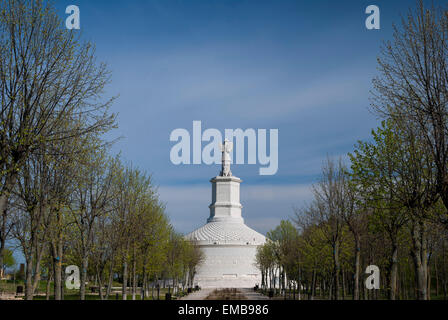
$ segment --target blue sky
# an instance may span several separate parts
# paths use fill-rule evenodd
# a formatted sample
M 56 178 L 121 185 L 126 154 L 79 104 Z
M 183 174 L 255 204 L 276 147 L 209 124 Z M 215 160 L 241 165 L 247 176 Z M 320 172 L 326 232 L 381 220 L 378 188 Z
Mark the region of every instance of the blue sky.
M 391 38 L 393 22 L 398 23 L 409 7 L 415 6 L 415 1 L 285 1 L 228 1 L 224 0 L 154 1 L 95 0 L 77 1 L 57 1 L 58 13 L 65 19 L 65 7 L 72 4 L 78 5 L 81 13 L 81 30 L 84 38 L 96 43 L 98 60 L 106 62 L 114 75 L 104 96 L 120 95 L 112 108 L 118 115 L 119 127 L 109 137 L 123 137 L 113 148 L 113 152 L 122 152 L 123 157 L 152 175 L 174 226 L 181 232 L 188 232 L 204 223 L 209 214 L 208 208 L 211 198 L 210 178 L 217 175 L 220 169 L 218 165 L 172 165 L 169 156 L 173 143 L 169 141 L 170 133 L 177 128 L 185 128 L 191 132 L 193 120 L 201 120 L 203 128 L 230 129 L 262 128 L 279 130 L 279 170 L 275 176 L 258 176 L 259 165 L 233 165 L 233 173 L 244 180 L 240 191 L 244 216 L 248 225 L 264 233 L 293 214 L 292 206 L 299 206 L 310 199 L 310 185 L 318 179 L 321 166 L 327 154 L 334 157 L 345 156 L 359 139 L 368 139 L 372 128 L 378 125 L 378 120 L 368 110 L 372 78 L 376 75 L 376 62 L 381 42 Z M 365 29 L 365 8 L 372 3 L 381 9 L 381 30 Z

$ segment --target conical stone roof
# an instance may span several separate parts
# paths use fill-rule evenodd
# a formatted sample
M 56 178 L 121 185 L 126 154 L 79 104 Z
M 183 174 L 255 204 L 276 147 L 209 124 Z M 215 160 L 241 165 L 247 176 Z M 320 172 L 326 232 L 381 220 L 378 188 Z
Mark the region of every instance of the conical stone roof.
M 208 244 L 213 244 L 217 245 L 222 244 L 245 245 L 262 245 L 265 241 L 265 237 L 261 234 L 250 228 L 243 223 L 239 222 L 220 221 L 214 222 L 212 221 L 186 235 L 186 239 L 196 242 L 203 245 Z

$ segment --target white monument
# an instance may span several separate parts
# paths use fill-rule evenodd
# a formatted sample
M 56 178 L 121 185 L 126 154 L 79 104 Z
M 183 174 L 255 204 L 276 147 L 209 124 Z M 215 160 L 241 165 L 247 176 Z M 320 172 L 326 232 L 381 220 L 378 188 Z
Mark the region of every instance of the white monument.
M 205 258 L 199 267 L 195 276 L 195 283 L 203 288 L 249 288 L 261 283 L 261 273 L 255 264 L 256 249 L 267 240 L 264 236 L 245 225 L 241 212 L 242 206 L 240 202 L 240 184 L 242 180 L 233 176 L 230 170 L 230 153 L 234 145 L 226 139 L 221 147 L 222 155 L 222 169 L 220 175 L 212 179 L 212 202 L 210 206 L 210 216 L 205 225 L 187 235 L 186 238 L 197 243 L 204 252 Z

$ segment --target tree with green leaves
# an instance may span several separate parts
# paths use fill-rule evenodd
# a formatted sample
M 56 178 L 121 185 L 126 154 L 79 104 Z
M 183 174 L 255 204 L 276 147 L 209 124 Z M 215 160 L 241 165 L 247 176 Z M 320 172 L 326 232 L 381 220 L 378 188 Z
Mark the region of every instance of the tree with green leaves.
M 15 267 L 16 263 L 16 261 L 14 257 L 12 249 L 6 248 L 4 250 L 4 256 L 3 263 L 0 267 L 0 278 L 2 278 L 5 274 L 6 268 L 11 268 Z
M 30 156 L 43 146 L 47 146 L 62 140 L 75 139 L 90 134 L 101 134 L 113 127 L 116 117 L 107 111 L 113 99 L 101 100 L 101 93 L 111 77 L 104 64 L 98 65 L 95 60 L 95 51 L 92 43 L 82 43 L 74 32 L 66 29 L 50 3 L 40 0 L 8 0 L 0 2 L 0 212 L 3 222 L 6 222 L 8 202 L 17 184 L 21 172 Z M 6 235 L 4 227 L 0 230 L 0 254 L 3 252 Z M 67 122 L 74 124 L 68 127 Z
M 146 296 L 148 296 L 148 283 L 150 278 L 155 279 L 162 271 L 166 258 L 166 253 L 169 241 L 170 226 L 166 215 L 164 206 L 153 196 L 147 199 L 145 206 L 144 215 L 141 219 L 142 231 L 141 241 L 138 248 L 139 255 L 141 258 L 141 270 L 143 281 L 143 289 L 142 300 Z
M 394 299 L 396 297 L 398 233 L 408 220 L 413 242 L 412 253 L 415 265 L 419 299 L 427 299 L 427 225 L 429 212 L 437 200 L 433 162 L 424 144 L 415 138 L 415 132 L 412 124 L 390 120 L 383 122 L 381 127 L 372 132 L 374 142 L 359 142 L 354 152 L 350 157 L 352 162 L 353 178 L 360 188 L 367 205 L 373 209 L 376 214 L 375 221 L 385 230 L 389 237 L 392 245 L 390 259 L 389 280 L 390 298 Z
M 267 238 L 272 241 L 277 264 L 279 265 L 280 287 L 286 296 L 286 282 L 288 282 L 288 288 L 291 289 L 291 281 L 300 282 L 300 271 L 299 269 L 300 259 L 298 247 L 298 237 L 299 235 L 297 230 L 291 222 L 283 219 L 277 227 L 267 233 Z
M 194 284 L 194 280 L 198 267 L 202 264 L 205 259 L 205 256 L 201 248 L 194 242 L 190 242 L 186 249 L 185 274 L 187 274 L 187 281 L 186 285 L 190 288 L 192 288 Z
M 276 269 L 276 258 L 274 250 L 275 250 L 275 243 L 270 240 L 269 239 L 266 243 L 258 247 L 257 248 L 256 259 L 255 257 L 257 267 L 260 269 L 262 276 L 262 281 L 261 285 L 264 290 L 268 289 L 272 289 L 275 285 Z

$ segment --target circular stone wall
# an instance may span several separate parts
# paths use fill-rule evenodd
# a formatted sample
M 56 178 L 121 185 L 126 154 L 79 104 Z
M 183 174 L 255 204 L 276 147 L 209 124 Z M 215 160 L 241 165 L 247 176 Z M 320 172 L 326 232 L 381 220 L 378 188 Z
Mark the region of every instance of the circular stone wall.
M 197 272 L 194 279 L 195 284 L 202 288 L 251 288 L 261 284 L 261 274 L 259 269 L 255 266 L 256 246 L 252 245 L 199 245 L 204 253 L 204 261 L 198 268 Z

